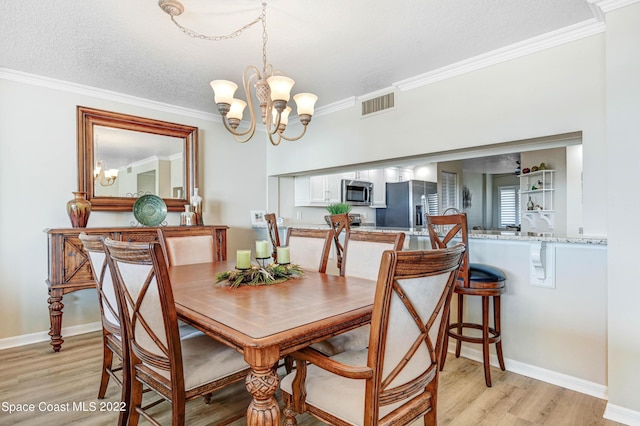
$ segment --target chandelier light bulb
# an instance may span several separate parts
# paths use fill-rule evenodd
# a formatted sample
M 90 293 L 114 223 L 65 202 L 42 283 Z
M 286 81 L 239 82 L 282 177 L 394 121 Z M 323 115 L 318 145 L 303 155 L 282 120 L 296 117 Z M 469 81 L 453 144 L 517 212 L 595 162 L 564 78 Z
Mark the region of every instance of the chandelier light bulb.
M 283 76 L 277 75 L 279 76 L 272 76 L 267 79 L 271 92 L 271 101 L 283 101 L 288 102 L 290 98 L 290 93 L 292 88 L 295 83 L 293 79 Z
M 244 108 L 246 107 L 247 103 L 240 99 L 234 98 L 232 101 L 229 113 L 227 115 L 227 119 L 233 119 L 242 120 Z
M 233 102 L 233 97 L 238 87 L 235 83 L 225 80 L 214 80 L 209 83 L 211 87 L 214 92 L 214 99 L 217 104 L 224 104 L 231 105 Z
M 292 109 L 291 107 L 287 106 L 282 112 L 280 116 L 280 125 L 287 125 L 289 116 Z M 272 121 L 275 125 L 277 121 L 277 111 L 273 110 L 272 113 Z
M 317 96 L 311 93 L 301 93 L 294 95 L 294 101 L 296 102 L 298 115 L 304 115 L 302 114 L 310 115 L 314 115 L 314 107 L 316 102 L 318 98 Z

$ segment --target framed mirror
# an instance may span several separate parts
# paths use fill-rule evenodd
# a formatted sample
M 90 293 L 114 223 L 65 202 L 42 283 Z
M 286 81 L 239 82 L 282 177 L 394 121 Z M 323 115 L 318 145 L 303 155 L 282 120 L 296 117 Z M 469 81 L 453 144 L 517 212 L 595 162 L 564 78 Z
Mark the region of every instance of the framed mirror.
M 152 194 L 163 198 L 169 211 L 183 211 L 184 207 L 197 184 L 197 150 L 198 128 L 190 126 L 79 106 L 77 110 L 78 142 L 78 189 L 84 191 L 94 211 L 131 211 L 137 198 L 146 194 Z

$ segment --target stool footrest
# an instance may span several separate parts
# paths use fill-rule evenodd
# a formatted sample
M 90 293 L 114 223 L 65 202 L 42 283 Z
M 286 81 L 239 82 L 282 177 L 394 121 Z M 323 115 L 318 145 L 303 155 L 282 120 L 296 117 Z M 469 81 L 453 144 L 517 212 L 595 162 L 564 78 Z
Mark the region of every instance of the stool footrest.
M 451 331 L 454 329 L 463 328 L 471 328 L 475 329 L 482 330 L 482 325 L 474 323 L 469 323 L 464 322 L 460 323 L 454 323 L 449 325 L 448 336 L 463 341 L 472 343 L 483 344 L 484 342 L 482 337 L 475 337 L 464 335 L 462 330 L 461 332 Z M 501 341 L 501 334 L 491 327 L 488 327 L 489 336 L 488 343 L 492 344 Z

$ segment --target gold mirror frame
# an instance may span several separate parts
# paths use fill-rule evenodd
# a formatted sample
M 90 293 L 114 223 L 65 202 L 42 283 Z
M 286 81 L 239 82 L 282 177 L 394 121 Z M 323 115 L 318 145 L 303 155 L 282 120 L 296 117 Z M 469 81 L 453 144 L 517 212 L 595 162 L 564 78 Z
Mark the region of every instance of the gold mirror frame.
M 94 191 L 94 125 L 148 133 L 184 139 L 184 193 L 187 198 L 181 199 L 164 199 L 169 211 L 184 211 L 184 205 L 188 203 L 188 198 L 197 184 L 197 150 L 198 128 L 190 126 L 113 112 L 78 106 L 77 111 L 77 133 L 78 185 L 79 191 L 84 191 L 94 211 L 131 211 L 137 198 L 119 197 L 96 197 Z

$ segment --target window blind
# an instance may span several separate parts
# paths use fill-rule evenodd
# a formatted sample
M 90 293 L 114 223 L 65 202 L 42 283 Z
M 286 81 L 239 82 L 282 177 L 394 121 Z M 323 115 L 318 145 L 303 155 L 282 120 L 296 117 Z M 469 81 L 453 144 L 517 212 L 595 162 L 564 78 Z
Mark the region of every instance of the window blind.
M 499 226 L 502 227 L 511 226 L 520 224 L 520 213 L 519 190 L 519 186 L 500 186 L 498 189 L 498 194 L 499 198 L 498 202 L 499 212 Z
M 442 203 L 441 207 L 443 212 L 448 208 L 453 207 L 457 209 L 458 207 L 457 178 L 457 174 L 452 172 L 441 171 L 441 181 L 442 199 Z

